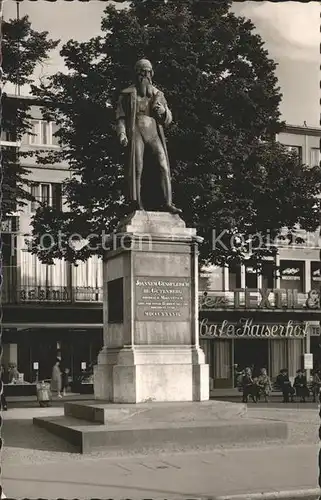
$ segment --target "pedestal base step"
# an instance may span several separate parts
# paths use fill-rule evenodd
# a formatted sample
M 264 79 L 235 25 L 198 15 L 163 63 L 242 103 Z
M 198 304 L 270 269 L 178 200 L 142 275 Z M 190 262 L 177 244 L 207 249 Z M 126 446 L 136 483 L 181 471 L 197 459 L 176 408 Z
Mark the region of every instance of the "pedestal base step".
M 102 401 L 96 402 L 91 401 L 87 402 L 69 402 L 64 404 L 64 416 L 71 417 L 102 425 L 123 423 L 125 420 L 134 424 L 144 425 L 142 423 L 152 424 L 168 422 L 182 423 L 190 421 L 193 422 L 204 422 L 230 419 L 245 415 L 247 411 L 247 406 L 242 403 L 234 403 L 223 401 L 212 401 L 201 402 L 161 402 L 157 403 L 153 402 L 132 404 L 128 403 L 116 404 Z
M 206 449 L 221 445 L 230 445 L 236 443 L 246 443 L 250 442 L 284 440 L 288 435 L 287 425 L 282 422 L 265 421 L 247 418 L 245 415 L 231 418 L 223 419 L 214 416 L 217 402 L 212 402 L 212 407 L 206 403 L 189 403 L 189 411 L 186 404 L 181 405 L 177 404 L 138 405 L 106 405 L 104 416 L 104 423 L 82 420 L 68 416 L 39 418 L 33 418 L 34 425 L 41 427 L 58 436 L 75 446 L 75 451 L 83 454 L 100 451 L 139 453 L 148 450 L 171 450 Z M 86 415 L 91 419 L 94 413 L 91 409 L 76 410 L 79 405 L 75 405 L 71 411 L 79 415 L 82 410 L 82 419 L 87 411 L 92 413 Z M 224 405 L 234 405 L 233 403 L 220 403 Z M 67 414 L 71 409 L 67 407 Z M 96 405 L 83 405 L 88 407 Z M 244 405 L 235 405 L 241 407 Z

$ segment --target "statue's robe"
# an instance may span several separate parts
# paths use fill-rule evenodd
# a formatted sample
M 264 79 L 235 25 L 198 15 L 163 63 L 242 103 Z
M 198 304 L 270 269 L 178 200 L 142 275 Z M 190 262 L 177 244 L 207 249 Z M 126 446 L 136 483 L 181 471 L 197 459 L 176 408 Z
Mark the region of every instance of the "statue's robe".
M 132 85 L 122 91 L 119 98 L 116 110 L 116 128 L 118 137 L 122 133 L 126 134 L 128 141 L 128 167 L 127 176 L 129 188 L 129 196 L 131 201 L 137 201 L 135 157 L 135 141 L 136 119 L 137 97 L 137 90 L 135 85 Z M 163 146 L 167 161 L 169 176 L 170 174 L 170 167 L 164 131 L 164 128 L 172 122 L 172 114 L 168 107 L 163 93 L 153 86 L 152 87 L 152 93 L 150 105 L 153 107 L 157 101 L 161 102 L 165 108 L 165 113 L 161 119 L 156 119 L 156 124 L 159 137 Z

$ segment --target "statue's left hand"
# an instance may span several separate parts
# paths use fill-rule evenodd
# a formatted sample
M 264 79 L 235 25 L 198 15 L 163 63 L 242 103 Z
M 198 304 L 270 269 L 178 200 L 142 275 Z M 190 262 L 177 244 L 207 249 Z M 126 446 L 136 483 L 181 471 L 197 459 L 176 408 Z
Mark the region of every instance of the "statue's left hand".
M 163 116 L 166 110 L 164 105 L 160 103 L 157 103 L 154 108 L 154 109 L 159 117 Z

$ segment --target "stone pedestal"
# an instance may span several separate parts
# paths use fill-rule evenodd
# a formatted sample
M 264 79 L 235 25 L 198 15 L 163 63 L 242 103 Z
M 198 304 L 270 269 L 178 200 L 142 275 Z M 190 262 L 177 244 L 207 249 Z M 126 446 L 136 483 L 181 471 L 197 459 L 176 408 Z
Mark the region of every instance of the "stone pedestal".
M 209 399 L 209 370 L 202 350 L 199 346 L 198 323 L 198 244 L 200 240 L 196 235 L 196 230 L 188 228 L 179 216 L 166 213 L 137 211 L 120 225 L 116 233 L 109 243 L 110 250 L 106 252 L 104 263 L 104 346 L 99 355 L 94 372 L 94 386 L 95 398 L 116 403 L 136 403 L 150 401 L 204 401 Z

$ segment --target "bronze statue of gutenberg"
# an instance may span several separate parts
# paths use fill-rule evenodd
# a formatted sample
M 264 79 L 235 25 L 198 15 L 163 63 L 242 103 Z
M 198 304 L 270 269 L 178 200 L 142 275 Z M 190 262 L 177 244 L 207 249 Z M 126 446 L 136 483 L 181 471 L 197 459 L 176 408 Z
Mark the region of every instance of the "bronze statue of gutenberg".
M 144 210 L 142 199 L 142 175 L 144 167 L 144 157 L 145 149 L 149 149 L 155 159 L 160 169 L 161 179 L 161 186 L 165 202 L 165 211 L 176 214 L 182 211 L 172 204 L 172 195 L 169 160 L 164 132 L 164 128 L 172 122 L 172 114 L 168 107 L 163 93 L 152 85 L 153 69 L 151 63 L 145 59 L 140 59 L 135 66 L 135 83 L 122 91 L 119 98 L 116 111 L 117 133 L 121 146 L 129 148 L 129 157 L 128 176 L 130 200 L 136 209 Z

